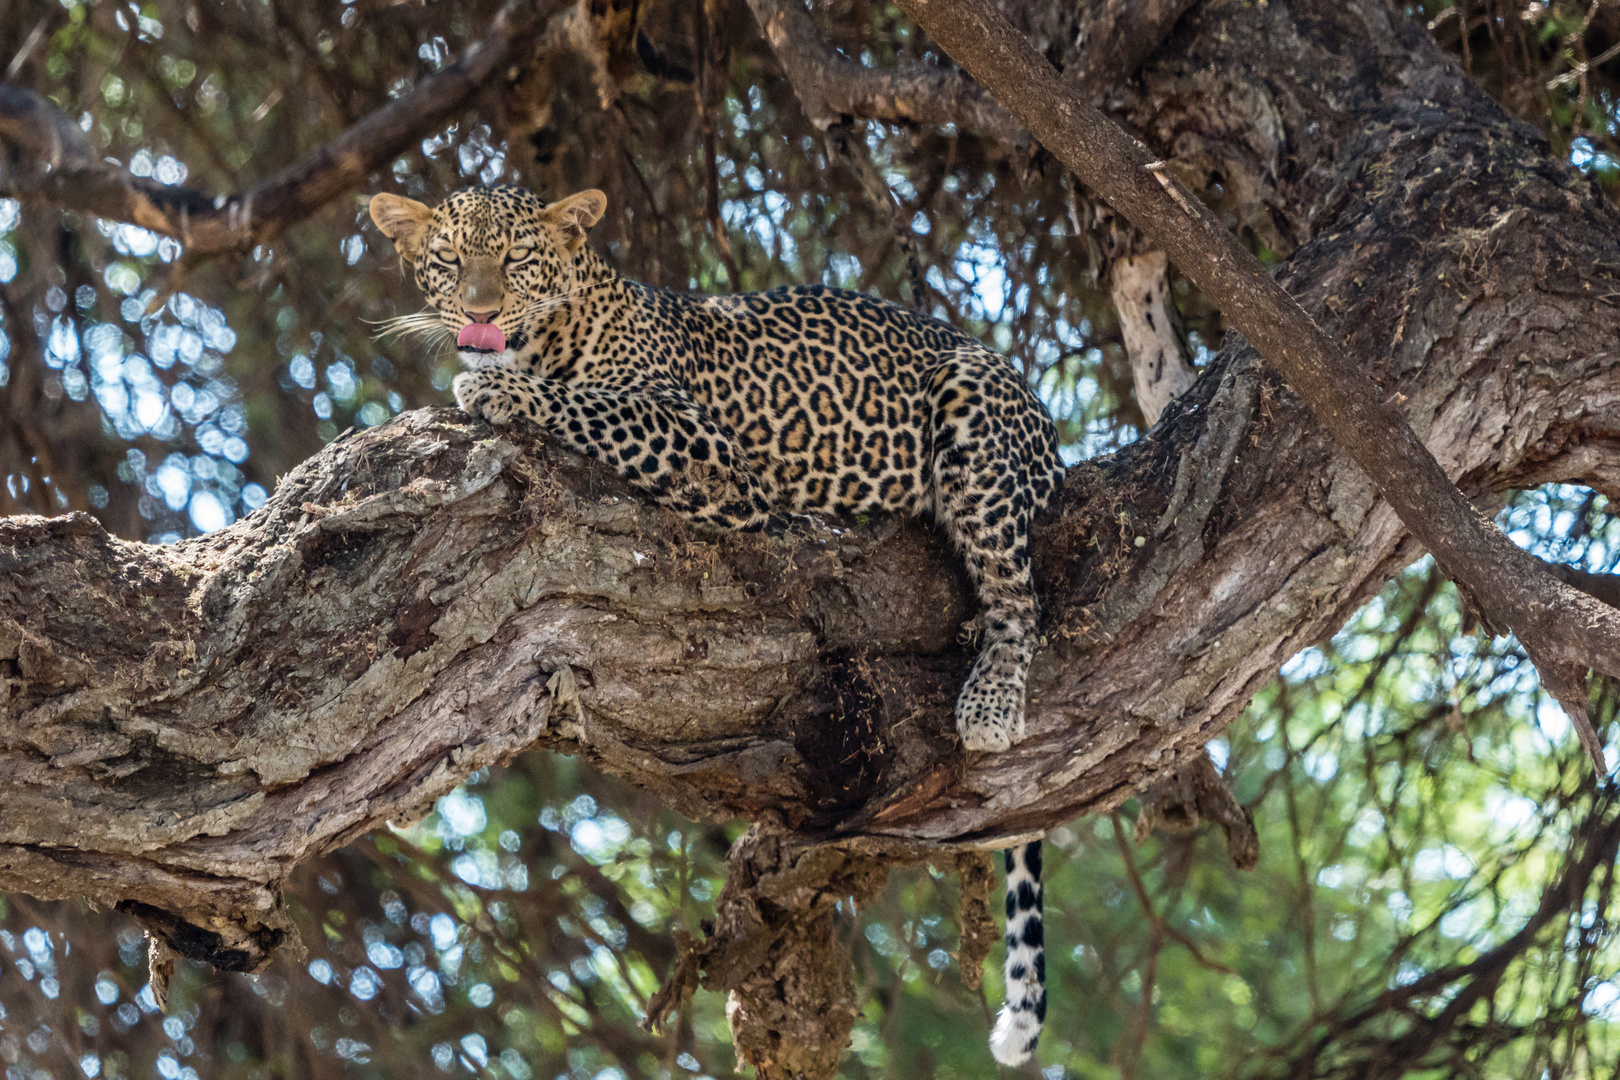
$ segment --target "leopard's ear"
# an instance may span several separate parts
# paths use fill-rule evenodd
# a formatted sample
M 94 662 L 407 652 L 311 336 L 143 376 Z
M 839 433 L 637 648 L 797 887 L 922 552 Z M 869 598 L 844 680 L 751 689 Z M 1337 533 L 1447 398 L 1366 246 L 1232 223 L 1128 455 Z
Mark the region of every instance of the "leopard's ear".
M 400 255 L 407 262 L 415 263 L 434 213 L 428 206 L 408 198 L 387 193 L 378 193 L 370 201 L 370 215 L 380 231 L 393 240 Z
M 599 190 L 591 189 L 567 197 L 547 207 L 543 213 L 545 219 L 558 227 L 568 253 L 575 253 L 584 242 L 588 230 L 600 220 L 606 208 L 606 195 Z

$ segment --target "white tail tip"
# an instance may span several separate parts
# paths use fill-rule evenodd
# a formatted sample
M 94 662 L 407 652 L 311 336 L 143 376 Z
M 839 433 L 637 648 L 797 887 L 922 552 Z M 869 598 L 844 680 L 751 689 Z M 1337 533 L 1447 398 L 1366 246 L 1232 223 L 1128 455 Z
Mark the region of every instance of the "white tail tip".
M 1003 1006 L 990 1037 L 990 1048 L 995 1061 L 1008 1066 L 1018 1066 L 1027 1061 L 1032 1055 L 1042 1028 L 1041 1022 L 1032 1011 Z

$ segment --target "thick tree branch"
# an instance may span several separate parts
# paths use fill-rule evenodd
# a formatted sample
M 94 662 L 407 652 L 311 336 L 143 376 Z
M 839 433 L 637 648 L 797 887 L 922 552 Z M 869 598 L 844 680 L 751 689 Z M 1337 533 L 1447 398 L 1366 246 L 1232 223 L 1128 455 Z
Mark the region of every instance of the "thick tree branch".
M 1375 386 L 1220 221 L 1192 197 L 1143 146 L 1088 103 L 1002 18 L 989 0 L 902 0 L 902 5 L 967 70 L 998 96 L 1053 154 L 1163 249 L 1305 400 L 1341 446 L 1350 452 L 1403 522 L 1472 601 L 1495 633 L 1516 632 L 1542 674 L 1544 683 L 1570 714 L 1600 773 L 1606 771 L 1602 747 L 1586 714 L 1584 672 L 1589 668 L 1620 677 L 1620 613 L 1556 579 L 1477 513 L 1417 436 L 1388 393 Z
M 191 188 L 162 184 L 102 160 L 75 122 L 46 98 L 20 86 L 0 82 L 0 149 L 10 149 L 0 174 L 0 193 L 32 199 L 40 199 L 105 218 L 133 223 L 181 241 L 193 255 L 247 248 L 270 238 L 354 187 L 460 112 L 504 67 L 512 62 L 551 17 L 571 5 L 571 0 L 509 0 L 484 36 L 456 61 L 370 114 L 329 142 L 243 193 L 210 197 Z
M 874 717 L 836 716 L 874 698 L 874 680 L 936 707 L 940 715 L 898 738 L 924 761 L 949 746 L 947 673 L 914 657 L 950 649 L 956 623 L 967 614 L 952 563 L 938 544 L 902 544 L 893 529 L 857 538 L 827 528 L 785 540 L 697 538 L 678 520 L 640 507 L 615 480 L 544 450 L 532 435 L 493 443 L 446 411 L 418 414 L 338 442 L 284 480 L 264 511 L 222 533 L 170 548 L 117 542 L 89 517 L 0 519 L 0 874 L 0 889 L 128 902 L 184 952 L 224 967 L 255 968 L 283 938 L 274 889 L 297 861 L 391 821 L 415 818 L 468 772 L 539 743 L 594 757 L 693 815 L 757 816 L 774 807 L 802 827 L 876 791 L 882 736 Z

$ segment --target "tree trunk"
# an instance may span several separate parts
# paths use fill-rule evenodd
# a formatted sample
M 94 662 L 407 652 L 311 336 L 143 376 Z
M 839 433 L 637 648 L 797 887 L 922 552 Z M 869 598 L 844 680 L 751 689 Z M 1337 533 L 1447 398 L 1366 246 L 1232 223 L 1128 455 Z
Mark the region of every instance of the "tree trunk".
M 1036 541 L 1046 640 L 1032 671 L 1029 738 L 1006 754 L 965 756 L 955 738 L 951 703 L 972 656 L 957 635 L 971 609 L 956 561 L 926 525 L 803 523 L 778 536 L 713 536 L 639 503 L 623 485 L 522 427 L 497 434 L 451 410 L 425 410 L 338 440 L 282 481 L 266 508 L 220 533 L 164 548 L 118 542 L 85 515 L 0 523 L 0 889 L 128 903 L 181 952 L 232 969 L 255 969 L 285 935 L 275 891 L 298 860 L 424 810 L 469 771 L 535 746 L 583 756 L 698 818 L 771 817 L 799 842 L 832 841 L 860 858 L 1001 845 L 1078 815 L 1107 810 L 1193 761 L 1291 654 L 1327 636 L 1418 552 L 1393 513 L 1289 390 L 1234 339 L 1143 441 L 1074 469 Z M 1616 368 L 1616 216 L 1583 180 L 1469 82 L 1416 25 L 1381 0 L 1300 0 L 1259 5 L 1208 1 L 1193 8 L 1133 83 L 1109 94 L 1112 105 L 1195 191 L 1225 193 L 1214 208 L 1287 259 L 1279 279 L 1396 401 L 1450 476 L 1486 510 L 1510 489 L 1564 480 L 1620 495 L 1620 372 Z M 1040 8 L 1018 15 L 1038 37 Z

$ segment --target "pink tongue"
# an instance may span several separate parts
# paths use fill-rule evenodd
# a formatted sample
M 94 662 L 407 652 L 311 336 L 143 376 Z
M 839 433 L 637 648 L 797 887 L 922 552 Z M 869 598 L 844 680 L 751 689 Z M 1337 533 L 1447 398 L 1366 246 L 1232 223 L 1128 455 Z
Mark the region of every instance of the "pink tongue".
M 457 343 L 458 348 L 468 348 L 488 350 L 500 352 L 505 350 L 505 338 L 500 328 L 493 323 L 475 323 L 466 324 L 458 334 Z

